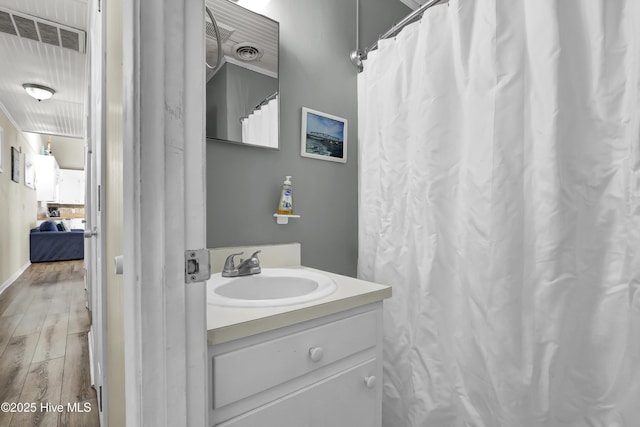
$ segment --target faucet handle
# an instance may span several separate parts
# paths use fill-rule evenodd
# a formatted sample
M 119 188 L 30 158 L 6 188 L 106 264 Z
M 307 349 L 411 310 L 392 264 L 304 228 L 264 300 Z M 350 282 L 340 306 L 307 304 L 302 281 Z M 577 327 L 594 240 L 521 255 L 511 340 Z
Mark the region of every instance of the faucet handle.
M 224 265 L 224 271 L 230 271 L 235 269 L 234 260 L 234 256 L 239 256 L 244 254 L 244 252 L 242 252 L 238 253 L 230 254 L 226 259 Z
M 260 261 L 257 255 L 262 251 L 260 250 L 256 250 L 247 261 L 251 274 L 259 274 L 261 271 Z
M 246 261 L 252 268 L 256 268 L 260 269 L 260 261 L 257 255 L 261 252 L 261 250 L 257 250 Z

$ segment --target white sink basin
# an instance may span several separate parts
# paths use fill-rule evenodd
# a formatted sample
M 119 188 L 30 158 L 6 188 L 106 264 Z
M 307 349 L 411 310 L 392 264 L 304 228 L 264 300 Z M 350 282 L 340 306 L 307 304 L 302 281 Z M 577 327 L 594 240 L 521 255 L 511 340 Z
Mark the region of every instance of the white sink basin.
M 331 278 L 325 275 L 307 270 L 293 269 L 271 268 L 273 269 L 263 269 L 260 274 L 232 278 L 222 277 L 220 273 L 213 275 L 207 283 L 207 296 L 209 304 L 238 307 L 265 307 L 282 306 L 310 302 L 328 296 L 336 290 L 337 286 Z

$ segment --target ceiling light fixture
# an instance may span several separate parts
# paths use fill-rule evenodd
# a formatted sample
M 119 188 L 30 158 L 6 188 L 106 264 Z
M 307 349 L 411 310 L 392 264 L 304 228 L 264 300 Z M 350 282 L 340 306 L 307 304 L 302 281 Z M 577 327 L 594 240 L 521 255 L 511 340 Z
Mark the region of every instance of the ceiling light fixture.
M 55 94 L 55 90 L 51 88 L 42 85 L 29 83 L 26 83 L 22 85 L 25 90 L 27 94 L 39 101 L 46 100 L 50 98 Z

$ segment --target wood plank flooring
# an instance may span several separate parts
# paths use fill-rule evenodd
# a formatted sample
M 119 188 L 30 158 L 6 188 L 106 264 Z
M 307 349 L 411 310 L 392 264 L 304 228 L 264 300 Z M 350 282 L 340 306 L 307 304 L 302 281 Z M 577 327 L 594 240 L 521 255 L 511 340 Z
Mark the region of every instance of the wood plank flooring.
M 95 392 L 90 383 L 88 336 L 90 320 L 86 304 L 82 261 L 66 261 L 60 262 L 32 264 L 13 284 L 0 295 L 0 404 L 7 402 L 13 406 L 13 411 L 0 410 L 0 427 L 29 426 L 79 426 L 86 427 L 99 426 L 98 405 Z M 18 411 L 26 404 L 29 411 Z

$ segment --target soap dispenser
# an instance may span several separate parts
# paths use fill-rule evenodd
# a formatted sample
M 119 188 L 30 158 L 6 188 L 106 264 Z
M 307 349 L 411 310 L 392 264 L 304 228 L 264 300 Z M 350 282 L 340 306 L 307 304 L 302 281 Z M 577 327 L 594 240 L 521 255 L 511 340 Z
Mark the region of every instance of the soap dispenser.
M 292 215 L 293 213 L 292 185 L 291 180 L 292 176 L 287 176 L 281 188 L 281 192 L 280 199 L 277 211 L 277 214 L 282 215 Z

